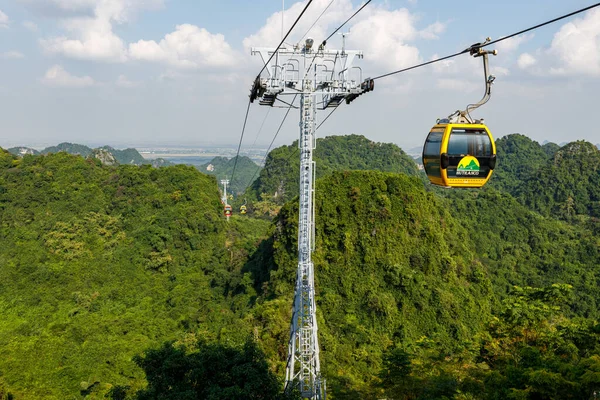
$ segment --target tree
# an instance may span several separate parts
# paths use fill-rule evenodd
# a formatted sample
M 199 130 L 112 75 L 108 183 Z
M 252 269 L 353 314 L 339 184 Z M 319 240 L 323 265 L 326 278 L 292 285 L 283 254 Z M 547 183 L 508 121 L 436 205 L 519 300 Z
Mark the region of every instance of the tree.
M 210 400 L 232 400 L 243 399 L 262 400 L 283 399 L 281 392 L 282 386 L 274 374 L 270 371 L 264 354 L 252 339 L 248 339 L 241 347 L 198 341 L 196 350 L 190 351 L 182 346 L 176 346 L 172 343 L 166 343 L 158 350 L 148 350 L 143 357 L 136 357 L 135 362 L 145 371 L 149 387 L 137 393 L 137 400 L 150 400 L 154 399 L 169 400 L 205 399 Z

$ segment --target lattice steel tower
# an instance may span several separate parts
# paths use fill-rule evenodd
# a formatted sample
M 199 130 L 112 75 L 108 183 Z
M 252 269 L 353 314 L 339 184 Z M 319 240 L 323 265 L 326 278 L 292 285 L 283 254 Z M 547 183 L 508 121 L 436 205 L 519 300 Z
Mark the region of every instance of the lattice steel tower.
M 299 141 L 300 157 L 300 183 L 298 247 L 298 264 L 293 311 L 291 323 L 286 372 L 286 392 L 297 386 L 303 398 L 323 400 L 326 398 L 325 381 L 321 376 L 320 367 L 314 283 L 314 267 L 311 256 L 314 249 L 315 229 L 314 192 L 315 170 L 313 154 L 316 144 L 315 135 L 317 108 L 323 109 L 338 107 L 343 100 L 349 103 L 361 94 L 372 90 L 374 85 L 373 80 L 362 78 L 362 70 L 352 65 L 355 58 L 362 58 L 362 52 L 358 51 L 335 50 L 325 49 L 325 43 L 314 50 L 312 39 L 307 39 L 303 44 L 288 48 L 280 48 L 271 62 L 267 62 L 276 49 L 260 48 L 252 48 L 252 54 L 259 54 L 266 65 L 267 77 L 257 77 L 251 89 L 250 102 L 258 99 L 261 105 L 273 106 L 280 96 L 287 95 L 300 96 L 300 137 Z

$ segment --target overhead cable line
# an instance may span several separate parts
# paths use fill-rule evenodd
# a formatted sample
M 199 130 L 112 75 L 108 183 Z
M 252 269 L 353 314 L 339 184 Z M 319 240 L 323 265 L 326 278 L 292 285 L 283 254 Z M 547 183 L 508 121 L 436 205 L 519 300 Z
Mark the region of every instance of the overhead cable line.
M 248 183 L 245 190 L 253 183 L 254 179 L 258 173 L 260 169 L 260 165 L 264 164 L 271 148 L 284 123 L 291 108 L 287 112 L 278 129 L 274 138 L 266 152 L 261 163 Z M 315 133 L 337 109 L 341 104 L 340 103 L 331 111 L 317 127 L 315 130 Z M 298 151 L 298 148 L 296 148 L 293 153 L 291 153 L 286 160 L 286 162 L 290 160 Z
M 325 46 L 327 41 L 332 37 L 351 20 L 369 4 L 373 0 L 369 0 L 364 4 L 353 14 L 346 20 L 337 28 L 322 42 L 322 46 Z M 292 107 L 297 95 L 295 95 L 279 127 L 271 143 L 262 160 L 261 165 L 264 163 L 274 142 L 278 135 Z M 329 4 L 319 16 L 302 38 L 307 35 L 310 30 L 316 24 L 329 8 L 335 0 L 332 0 Z M 338 108 L 340 104 L 338 104 L 317 127 L 315 130 L 315 133 L 332 114 Z M 258 172 L 260 168 L 260 164 L 255 173 L 247 185 L 245 190 L 251 185 Z M 312 66 L 318 54 L 318 50 L 314 56 L 308 69 L 309 71 Z M 288 159 L 295 154 L 295 151 Z
M 324 40 L 323 41 L 319 47 L 319 49 L 324 48 L 331 37 L 332 37 L 344 26 L 351 20 L 370 3 L 373 0 L 368 0 L 365 4 L 360 7 L 356 12 L 345 21 L 337 28 Z M 318 50 L 313 57 L 312 61 L 307 70 L 306 74 L 308 74 L 308 70 L 310 70 L 318 54 Z
M 317 127 L 315 130 L 315 133 L 327 120 L 338 108 L 342 103 L 340 103 L 336 105 L 336 106 L 323 120 Z
M 260 167 L 265 161 L 275 141 L 283 126 L 286 119 L 287 119 L 288 115 L 292 108 L 294 108 L 293 106 L 289 106 L 287 110 L 284 117 L 281 122 L 279 127 L 276 132 L 262 160 L 251 179 L 249 181 L 244 190 L 245 191 L 251 185 L 254 180 L 260 169 Z M 298 95 L 296 94 L 293 99 L 291 103 L 292 105 Z
M 233 185 L 233 180 L 239 158 L 240 151 L 243 139 L 246 126 L 249 112 L 251 103 L 252 102 L 248 101 L 247 109 L 246 112 L 243 125 L 242 131 L 240 139 L 238 146 L 237 153 L 235 159 L 234 166 L 230 180 L 231 181 Z
M 498 39 L 490 42 L 480 47 L 486 47 L 507 39 L 517 36 L 553 23 L 572 16 L 589 10 L 594 8 L 600 6 L 600 3 L 597 3 L 584 8 L 556 18 L 537 25 Z
M 332 111 L 331 111 L 317 127 L 314 132 L 318 131 L 318 130 L 326 121 L 338 108 L 341 104 L 340 102 Z M 290 160 L 298 151 L 298 146 L 293 153 L 286 159 L 286 162 Z
M 261 132 L 270 113 L 271 109 L 272 108 L 269 108 L 266 113 L 264 118 L 258 131 L 254 141 L 251 147 L 254 148 L 254 147 Z
M 301 41 L 307 36 L 310 31 L 317 23 L 325 13 L 331 6 L 334 2 L 336 0 L 331 0 L 330 2 L 320 15 L 317 18 L 306 32 L 300 39 L 299 42 L 303 42 Z
M 285 101 L 278 98 L 276 98 L 276 100 L 287 105 L 289 109 L 290 108 L 298 109 L 299 107 L 293 105 L 293 100 L 292 103 L 289 103 Z M 295 98 L 294 99 L 295 101 Z
M 261 77 L 260 76 L 269 63 L 278 51 L 287 38 L 308 8 L 312 2 L 314 0 L 309 0 L 308 2 L 296 20 L 278 45 L 273 53 L 265 63 L 265 64 L 258 74 L 257 77 Z
M 364 5 L 360 7 L 357 11 L 342 24 L 331 34 L 324 40 L 323 44 L 327 44 L 325 43 L 332 37 L 347 23 L 352 19 L 373 0 L 368 0 Z
M 269 63 L 290 34 L 299 21 L 302 17 L 312 2 L 314 0 L 309 0 L 305 7 L 292 25 L 277 47 L 273 53 L 269 58 L 258 74 L 256 79 L 260 79 L 260 76 Z M 237 165 L 239 159 L 239 155 L 244 135 L 249 112 L 251 103 L 251 100 L 249 99 L 243 126 L 239 143 L 232 173 L 230 180 L 233 185 L 233 178 L 234 178 Z
M 594 8 L 600 6 L 600 2 L 578 10 L 561 16 L 526 29 L 520 31 L 483 44 L 478 43 L 462 51 L 443 57 L 409 67 L 388 73 L 372 78 L 374 80 L 383 78 L 435 63 L 445 60 L 467 53 L 471 52 L 473 49 L 486 47 L 505 40 L 542 27 L 561 20 Z

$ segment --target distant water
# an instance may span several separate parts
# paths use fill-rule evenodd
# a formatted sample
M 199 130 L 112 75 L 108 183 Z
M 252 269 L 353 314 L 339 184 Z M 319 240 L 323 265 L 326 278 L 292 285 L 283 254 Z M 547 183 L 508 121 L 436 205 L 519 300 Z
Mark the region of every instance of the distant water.
M 200 156 L 179 156 L 175 157 L 163 156 L 160 158 L 162 158 L 175 164 L 186 164 L 195 166 L 199 166 L 208 163 L 215 157 L 213 156 L 204 157 Z

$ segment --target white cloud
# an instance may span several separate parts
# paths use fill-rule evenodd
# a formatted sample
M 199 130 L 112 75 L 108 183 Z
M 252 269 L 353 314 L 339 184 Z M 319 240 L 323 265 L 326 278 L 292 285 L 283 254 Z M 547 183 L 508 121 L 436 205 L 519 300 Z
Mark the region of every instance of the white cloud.
M 65 70 L 61 65 L 55 65 L 49 69 L 41 80 L 45 85 L 53 87 L 67 87 L 80 88 L 93 86 L 95 82 L 92 78 L 88 76 L 80 77 L 74 76 Z
M 129 19 L 141 9 L 155 9 L 164 6 L 164 0 L 17 0 L 36 13 L 49 17 L 62 18 L 85 17 L 95 17 L 99 8 L 110 11 L 116 16 L 115 21 L 119 22 L 123 22 Z
M 137 82 L 131 81 L 124 75 L 120 75 L 117 79 L 116 84 L 118 87 L 125 88 L 130 88 L 139 87 L 141 84 L 141 82 Z
M 25 28 L 32 32 L 38 32 L 39 30 L 38 25 L 31 21 L 24 21 L 22 24 Z
M 174 67 L 188 69 L 216 67 L 233 67 L 240 58 L 232 49 L 222 34 L 212 34 L 203 28 L 188 24 L 176 26 L 176 30 L 166 35 L 160 42 L 141 40 L 129 45 L 129 56 L 133 59 L 144 61 L 163 63 Z
M 423 30 L 419 32 L 419 34 L 422 38 L 427 39 L 438 39 L 439 37 L 438 35 L 442 33 L 446 30 L 446 24 L 439 22 L 435 22 L 427 27 Z
M 506 76 L 510 75 L 510 73 L 509 69 L 502 67 L 498 66 L 494 66 L 490 68 L 491 72 L 492 75 L 497 76 Z
M 22 52 L 14 51 L 10 51 L 0 54 L 0 58 L 5 59 L 21 59 L 25 58 L 24 54 L 20 53 Z
M 297 43 L 303 36 L 312 38 L 319 44 L 325 39 L 332 30 L 351 15 L 354 11 L 351 0 L 340 0 L 333 2 L 330 7 L 331 0 L 314 0 L 285 42 L 293 44 Z M 247 37 L 243 41 L 243 45 L 246 52 L 249 52 L 251 47 L 274 47 L 278 45 L 282 37 L 282 12 L 278 11 L 270 16 L 262 27 L 255 33 Z M 293 4 L 283 13 L 284 29 L 284 35 L 289 30 L 292 24 L 297 18 L 306 5 L 306 1 L 298 1 Z M 326 8 L 328 9 L 321 17 L 316 25 L 311 26 Z
M 587 12 L 583 18 L 577 19 L 562 26 L 560 30 L 555 34 L 548 54 L 557 58 L 560 62 L 560 67 L 551 70 L 567 74 L 571 73 L 595 75 L 600 75 L 600 10 L 596 9 Z
M 494 47 L 496 49 L 501 53 L 506 52 L 510 52 L 516 50 L 520 45 L 529 41 L 534 37 L 534 34 L 524 34 L 526 35 L 521 35 L 507 39 L 497 43 Z
M 471 81 L 464 79 L 446 78 L 442 78 L 437 80 L 437 88 L 444 89 L 453 91 L 468 92 L 472 92 L 479 89 L 483 85 L 479 85 Z
M 127 58 L 127 50 L 124 41 L 113 32 L 113 23 L 126 23 L 141 9 L 154 8 L 163 4 L 161 0 L 52 0 L 51 4 L 59 9 L 83 13 L 73 17 L 69 17 L 62 20 L 62 26 L 70 35 L 49 38 L 40 40 L 40 44 L 46 52 L 62 55 L 71 58 L 110 62 L 124 62 Z M 38 2 L 42 0 L 26 0 L 30 2 Z M 86 14 L 91 11 L 91 15 Z
M 9 20 L 8 16 L 1 10 L 0 11 L 0 28 L 8 28 Z
M 464 76 L 482 76 L 482 67 L 481 58 L 475 58 L 468 55 L 461 55 L 459 56 L 434 63 L 432 67 L 434 73 L 441 75 L 455 76 L 459 75 Z M 435 60 L 441 57 L 440 55 L 434 54 L 430 60 Z
M 526 69 L 536 64 L 538 62 L 537 61 L 533 56 L 528 53 L 524 53 L 519 56 L 519 57 L 517 61 L 517 65 L 522 69 Z
M 435 39 L 446 30 L 447 23 L 435 22 L 422 29 L 417 28 L 419 17 L 405 8 L 392 8 L 388 1 L 379 6 L 371 5 L 363 9 L 342 31 L 351 33 L 346 38 L 346 48 L 360 50 L 364 52 L 364 60 L 372 74 L 403 68 L 421 62 L 420 50 L 412 43 L 419 39 Z M 312 37 L 317 45 L 359 8 L 362 4 L 353 5 L 351 0 L 338 0 L 333 3 L 306 36 Z M 275 47 L 279 42 L 282 34 L 281 30 L 282 12 L 280 11 L 271 15 L 257 32 L 246 37 L 243 41 L 244 48 L 248 53 L 251 47 Z M 331 0 L 314 0 L 286 43 L 296 44 L 329 4 Z M 283 13 L 285 33 L 305 6 L 307 1 L 296 1 Z M 328 48 L 341 48 L 341 36 L 335 35 L 328 44 Z
M 416 19 L 407 9 L 389 10 L 378 8 L 371 11 L 369 15 L 352 26 L 349 46 L 364 49 L 365 59 L 376 64 L 389 69 L 396 69 L 412 65 L 420 62 L 419 49 L 406 43 L 418 37 L 418 32 L 414 25 Z
M 46 52 L 58 54 L 71 58 L 86 60 L 90 60 L 112 62 L 124 62 L 126 59 L 126 49 L 123 41 L 109 29 L 107 30 L 90 30 L 82 33 L 83 39 L 69 39 L 63 36 L 40 40 L 40 44 Z

